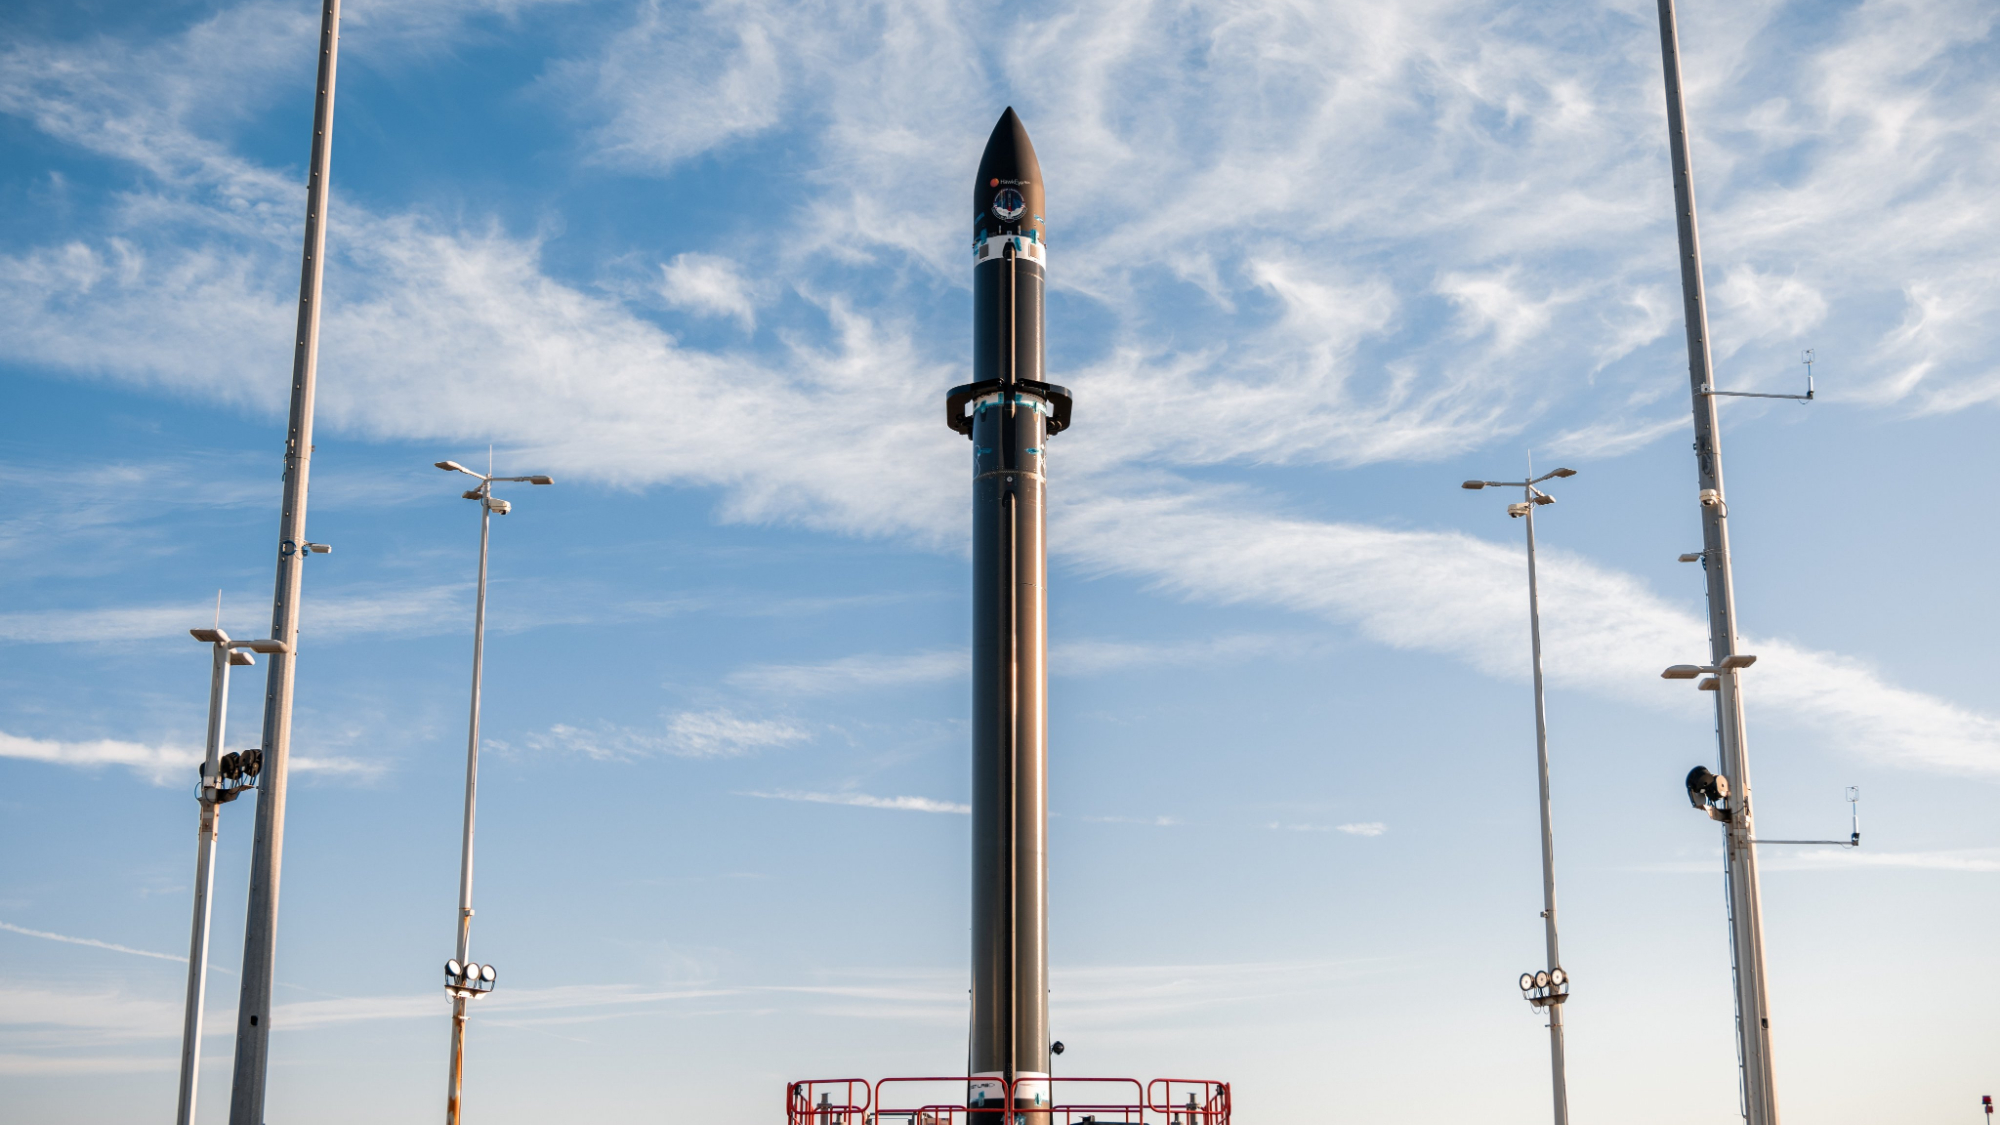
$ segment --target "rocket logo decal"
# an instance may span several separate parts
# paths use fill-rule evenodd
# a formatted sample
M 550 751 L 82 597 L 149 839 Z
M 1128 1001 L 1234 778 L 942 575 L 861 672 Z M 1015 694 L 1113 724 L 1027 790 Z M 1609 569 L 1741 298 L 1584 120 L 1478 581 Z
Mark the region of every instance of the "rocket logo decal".
M 1010 187 L 1001 191 L 994 197 L 992 208 L 995 215 L 1003 221 L 1012 222 L 1017 220 L 1025 213 L 1026 203 L 1020 192 Z

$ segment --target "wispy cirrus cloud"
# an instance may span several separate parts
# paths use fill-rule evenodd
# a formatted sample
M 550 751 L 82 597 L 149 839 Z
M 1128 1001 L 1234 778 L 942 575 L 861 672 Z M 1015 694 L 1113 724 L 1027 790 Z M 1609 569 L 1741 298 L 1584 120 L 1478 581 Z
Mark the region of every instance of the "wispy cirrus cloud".
M 34 761 L 79 769 L 98 769 L 110 766 L 125 767 L 160 786 L 192 778 L 195 766 L 203 760 L 202 749 L 165 745 L 152 745 L 113 739 L 73 741 L 29 738 L 0 731 L 0 758 Z M 384 768 L 381 764 L 343 757 L 293 756 L 288 764 L 291 770 L 363 777 L 379 774 Z
M 742 718 L 727 710 L 681 711 L 664 717 L 658 729 L 647 730 L 608 725 L 586 728 L 559 724 L 542 733 L 527 735 L 522 742 L 536 750 L 560 750 L 602 760 L 627 760 L 662 755 L 691 758 L 730 758 L 809 740 L 811 732 L 787 720 Z
M 817 792 L 786 789 L 773 791 L 748 791 L 737 794 L 757 798 L 907 811 L 969 815 L 972 809 L 967 805 L 918 796 L 900 796 L 884 797 L 855 792 Z
M 327 310 L 323 416 L 333 427 L 379 439 L 493 437 L 553 468 L 622 487 L 667 482 L 716 488 L 725 516 L 955 548 L 958 448 L 936 426 L 936 394 L 964 374 L 959 352 L 899 311 L 899 302 L 958 300 L 962 174 L 992 116 L 977 70 L 949 49 L 1000 28 L 1038 48 L 1003 62 L 1007 79 L 1046 98 L 1027 107 L 1067 235 L 1051 279 L 1108 316 L 1103 347 L 1070 357 L 1091 424 L 1061 447 L 1069 489 L 1054 542 L 1070 561 L 1182 594 L 1312 611 L 1390 645 L 1448 654 L 1493 674 L 1515 675 L 1519 614 L 1500 546 L 1467 537 L 1288 519 L 1273 497 L 1201 487 L 1182 474 L 1216 463 L 1361 463 L 1444 456 L 1538 425 L 1577 447 L 1617 451 L 1671 432 L 1657 368 L 1674 366 L 1676 297 L 1651 29 L 1615 10 L 1526 9 L 1502 21 L 1473 6 L 1191 9 L 1172 18 L 1122 10 L 960 14 L 894 8 L 786 13 L 747 3 L 637 12 L 623 36 L 556 76 L 590 90 L 600 158 L 669 175 L 689 156 L 774 130 L 804 140 L 806 191 L 776 224 L 791 235 L 716 247 L 746 275 L 787 282 L 818 320 L 760 349 L 690 348 L 637 307 L 547 268 L 538 236 L 344 202 L 336 264 L 344 299 Z M 1854 356 L 1847 394 L 1913 411 L 1960 409 L 2000 397 L 2000 219 L 1975 186 L 2000 177 L 1990 11 L 1955 0 L 1913 0 L 1840 13 L 1773 90 L 1733 85 L 1730 54 L 1784 17 L 1774 6 L 1685 23 L 1712 264 L 1718 278 L 1715 333 L 1735 387 L 1796 379 L 1790 332 L 1828 333 L 1821 350 Z M 0 253 L 7 358 L 44 369 L 91 372 L 276 412 L 282 387 L 240 373 L 281 368 L 295 274 L 295 184 L 231 150 L 222 88 L 202 65 L 225 41 L 269 71 L 300 28 L 253 4 L 148 47 L 16 43 L 0 86 L 0 107 L 61 142 L 130 164 L 147 178 L 100 226 Z M 1752 708 L 1823 729 L 1858 753 L 1951 773 L 2000 769 L 2000 723 L 1831 654 L 1763 640 Z M 1660 653 L 1700 652 L 1700 624 L 1615 570 L 1551 553 L 1551 672 L 1587 689 L 1683 708 L 1655 682 Z M 633 741 L 561 727 L 548 738 L 605 753 L 735 753 L 758 738 L 715 723 Z M 719 103 L 711 122 L 669 130 L 659 88 L 701 73 Z M 1172 241 L 1158 238 L 1158 185 L 1232 206 Z M 759 672 L 804 692 L 840 680 L 933 674 L 922 663 Z M 636 63 L 664 39 L 691 45 L 696 62 L 682 77 L 648 77 Z M 887 262 L 912 266 L 893 294 L 857 283 Z M 816 440 L 828 431 L 870 434 L 860 449 Z M 1177 421 L 1197 409 L 1214 422 L 1192 437 Z M 152 85 L 135 93 L 117 79 L 136 68 Z

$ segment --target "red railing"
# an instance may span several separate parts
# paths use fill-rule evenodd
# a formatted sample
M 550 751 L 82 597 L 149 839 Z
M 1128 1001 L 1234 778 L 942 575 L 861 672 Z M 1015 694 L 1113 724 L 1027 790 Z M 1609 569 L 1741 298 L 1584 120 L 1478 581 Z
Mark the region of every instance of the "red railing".
M 966 1076 L 892 1077 L 871 1083 L 859 1078 L 793 1082 L 786 1088 L 787 1125 L 1230 1125 L 1231 1105 L 1229 1084 L 1211 1080 L 1157 1079 L 1147 1083 L 1125 1078 L 1061 1077 L 1023 1077 L 1015 1079 L 1010 1092 L 1015 1108 L 966 1104 L 974 1079 Z

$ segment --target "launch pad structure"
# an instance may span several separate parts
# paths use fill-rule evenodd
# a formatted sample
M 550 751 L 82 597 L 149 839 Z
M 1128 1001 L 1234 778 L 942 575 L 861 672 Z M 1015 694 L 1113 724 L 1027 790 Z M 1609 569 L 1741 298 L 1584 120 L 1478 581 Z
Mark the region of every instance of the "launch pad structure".
M 1010 106 L 997 122 L 981 158 L 973 192 L 973 381 L 946 394 L 946 423 L 973 444 L 971 1018 L 965 1075 L 798 1081 L 786 1087 L 787 1125 L 1078 1125 L 1119 1122 L 1159 1125 L 1228 1125 L 1231 1088 L 1215 1080 L 1052 1077 L 1048 998 L 1046 475 L 1048 440 L 1071 424 L 1072 395 L 1044 379 L 1044 297 L 1047 262 L 1045 187 L 1036 154 L 1023 124 Z

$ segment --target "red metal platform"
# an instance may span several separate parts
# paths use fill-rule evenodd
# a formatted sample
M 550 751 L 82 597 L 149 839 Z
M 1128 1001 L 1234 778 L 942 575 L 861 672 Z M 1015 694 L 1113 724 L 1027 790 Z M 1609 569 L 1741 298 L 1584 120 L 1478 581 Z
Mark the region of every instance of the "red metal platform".
M 806 1080 L 790 1083 L 786 1093 L 787 1125 L 1230 1125 L 1230 1085 L 1214 1080 L 1101 1078 L 1085 1077 L 1021 1077 L 1011 1091 L 1015 1109 L 966 1105 L 974 1079 L 968 1076 L 885 1078 L 872 1083 L 865 1079 Z M 1034 1105 L 1034 1092 L 1047 1091 L 1048 1104 Z

